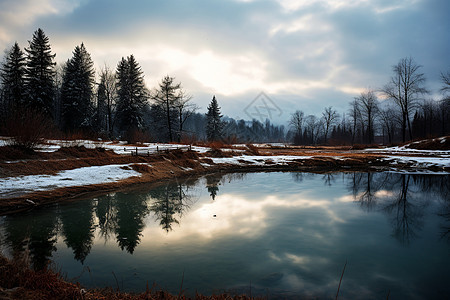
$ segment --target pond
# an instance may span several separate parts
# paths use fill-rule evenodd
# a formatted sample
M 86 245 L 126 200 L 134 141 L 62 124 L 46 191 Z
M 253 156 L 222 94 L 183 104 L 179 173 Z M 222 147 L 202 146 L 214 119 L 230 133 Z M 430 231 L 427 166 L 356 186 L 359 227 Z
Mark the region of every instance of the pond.
M 362 298 L 367 299 L 444 299 L 450 294 L 450 175 L 418 175 L 391 173 L 342 173 L 326 174 L 273 172 L 275 173 L 218 174 L 169 182 L 131 192 L 119 192 L 78 202 L 50 206 L 29 212 L 0 218 L 0 235 L 2 252 L 9 257 L 26 254 L 36 269 L 42 268 L 49 260 L 70 279 L 78 281 L 86 287 L 101 287 L 108 286 L 125 291 L 145 291 L 147 283 L 176 294 L 182 289 L 186 295 L 195 295 L 196 291 L 208 295 L 221 292 L 242 293 L 280 298 L 312 297 L 335 298 L 341 275 L 346 264 L 339 295 L 340 299 Z

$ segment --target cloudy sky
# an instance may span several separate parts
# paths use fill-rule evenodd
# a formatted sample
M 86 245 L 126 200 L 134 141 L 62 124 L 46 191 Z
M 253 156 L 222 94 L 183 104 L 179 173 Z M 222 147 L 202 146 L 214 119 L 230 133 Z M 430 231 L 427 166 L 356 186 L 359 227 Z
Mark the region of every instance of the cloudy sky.
M 346 111 L 351 100 L 366 88 L 378 89 L 388 82 L 394 64 L 404 57 L 413 57 L 427 77 L 427 86 L 433 93 L 429 97 L 438 97 L 440 85 L 439 72 L 450 70 L 450 22 L 448 16 L 450 1 L 446 0 L 178 0 L 0 0 L 0 50 L 10 48 L 15 40 L 24 48 L 37 28 L 42 28 L 49 37 L 57 62 L 63 62 L 70 58 L 74 47 L 84 42 L 98 70 L 105 65 L 115 68 L 120 58 L 133 54 L 143 69 L 147 86 L 153 89 L 166 74 L 175 77 L 204 112 L 213 95 L 217 97 L 223 113 L 231 117 L 248 119 L 252 117 L 267 116 L 277 123 L 284 123 L 297 108 L 308 114 L 320 114 L 326 106 L 332 106 L 340 112 Z

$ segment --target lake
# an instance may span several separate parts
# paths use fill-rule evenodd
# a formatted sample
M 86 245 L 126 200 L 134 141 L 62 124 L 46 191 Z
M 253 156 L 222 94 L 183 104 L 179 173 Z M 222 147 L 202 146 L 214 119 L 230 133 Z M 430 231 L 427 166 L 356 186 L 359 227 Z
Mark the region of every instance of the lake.
M 36 270 L 43 267 L 49 262 L 69 278 L 89 287 L 109 286 L 124 291 L 145 291 L 147 284 L 177 294 L 182 290 L 186 295 L 195 295 L 196 291 L 207 295 L 225 292 L 267 296 L 271 298 L 291 298 L 306 297 L 335 298 L 341 276 L 345 265 L 345 269 L 339 293 L 339 299 L 440 299 L 450 297 L 450 175 L 417 175 L 393 173 L 340 173 L 326 174 L 273 172 L 269 173 L 251 173 L 217 174 L 168 182 L 157 186 L 141 187 L 138 191 L 113 193 L 103 196 L 71 203 L 51 205 L 25 213 L 0 218 L 1 251 L 9 257 L 27 255 Z

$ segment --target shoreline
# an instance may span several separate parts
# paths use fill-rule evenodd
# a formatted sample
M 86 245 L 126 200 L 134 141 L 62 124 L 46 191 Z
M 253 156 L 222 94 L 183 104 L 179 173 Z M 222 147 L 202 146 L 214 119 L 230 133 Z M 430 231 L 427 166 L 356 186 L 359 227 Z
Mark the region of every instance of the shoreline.
M 121 180 L 105 183 L 65 187 L 32 192 L 17 196 L 0 198 L 0 215 L 14 214 L 51 204 L 79 200 L 114 191 L 120 191 L 138 188 L 143 185 L 156 184 L 170 179 L 205 175 L 220 172 L 230 173 L 237 172 L 308 172 L 317 173 L 340 172 L 379 172 L 384 171 L 407 172 L 415 172 L 445 174 L 450 174 L 450 166 L 439 167 L 426 165 L 418 168 L 417 164 L 407 161 L 395 160 L 383 154 L 342 152 L 336 153 L 306 153 L 306 156 L 296 154 L 290 156 L 261 154 L 257 155 L 235 156 L 231 153 L 221 151 L 210 154 L 200 154 L 194 151 L 173 150 L 147 156 L 125 156 L 95 149 L 82 149 L 86 158 L 77 158 L 68 165 L 74 170 L 98 165 L 107 166 L 112 163 L 123 165 L 122 169 L 136 171 L 139 176 L 132 176 Z M 59 161 L 55 161 L 54 166 L 50 163 L 41 172 L 50 176 L 67 169 L 62 165 L 58 165 Z M 38 159 L 22 162 L 26 165 L 30 165 L 28 173 L 35 174 L 33 164 L 40 166 L 43 161 Z M 9 163 L 10 168 L 14 170 L 13 164 Z M 18 174 L 16 170 L 16 177 L 25 176 Z

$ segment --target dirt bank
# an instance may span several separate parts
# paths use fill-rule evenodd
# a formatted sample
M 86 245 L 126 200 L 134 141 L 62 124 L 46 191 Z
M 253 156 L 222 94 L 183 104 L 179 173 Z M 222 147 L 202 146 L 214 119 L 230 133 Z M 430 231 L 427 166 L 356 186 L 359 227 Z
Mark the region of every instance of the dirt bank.
M 14 213 L 57 202 L 74 200 L 106 193 L 112 191 L 136 188 L 140 185 L 162 181 L 176 177 L 197 176 L 215 172 L 240 172 L 285 171 L 326 172 L 349 171 L 377 171 L 388 170 L 392 167 L 383 155 L 353 152 L 339 148 L 314 149 L 273 149 L 269 148 L 253 149 L 245 156 L 236 156 L 236 152 L 217 150 L 203 154 L 192 151 L 172 150 L 145 156 L 120 155 L 102 148 L 90 149 L 83 147 L 71 147 L 63 148 L 53 153 L 18 153 L 16 149 L 1 146 L 0 153 L 0 178 L 24 176 L 29 175 L 53 175 L 61 171 L 92 166 L 101 166 L 115 164 L 127 164 L 122 168 L 128 168 L 139 172 L 141 176 L 135 176 L 116 182 L 69 187 L 33 192 L 22 195 L 0 199 L 0 215 Z M 413 169 L 413 165 L 407 162 L 401 163 L 396 162 L 396 168 Z M 278 158 L 290 154 L 289 160 L 279 161 Z M 443 168 L 436 167 L 440 172 Z

